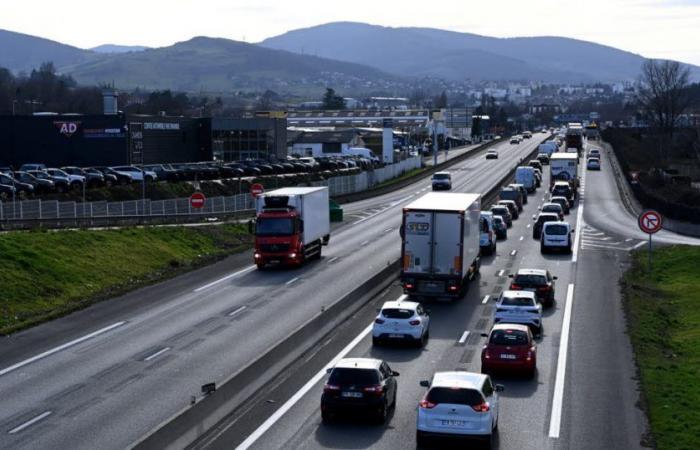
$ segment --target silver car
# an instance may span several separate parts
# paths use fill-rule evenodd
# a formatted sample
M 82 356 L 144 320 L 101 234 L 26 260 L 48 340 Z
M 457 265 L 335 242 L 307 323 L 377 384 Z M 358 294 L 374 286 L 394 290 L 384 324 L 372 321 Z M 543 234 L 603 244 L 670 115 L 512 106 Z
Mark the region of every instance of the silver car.
M 506 290 L 501 293 L 497 302 L 494 317 L 494 323 L 504 323 L 525 324 L 535 330 L 536 334 L 540 334 L 542 327 L 542 305 L 538 303 L 534 292 L 522 290 Z

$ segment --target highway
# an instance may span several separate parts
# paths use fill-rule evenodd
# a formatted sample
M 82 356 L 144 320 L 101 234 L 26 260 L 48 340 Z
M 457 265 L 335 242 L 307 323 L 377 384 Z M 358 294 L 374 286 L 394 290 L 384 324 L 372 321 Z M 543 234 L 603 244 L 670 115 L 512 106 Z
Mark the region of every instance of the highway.
M 322 260 L 296 270 L 253 271 L 251 254 L 239 255 L 220 263 L 135 292 L 0 340 L 0 394 L 4 400 L 0 415 L 0 448 L 56 448 L 115 449 L 128 447 L 175 414 L 189 406 L 193 396 L 200 399 L 200 385 L 211 382 L 220 383 L 288 335 L 312 315 L 325 308 L 399 257 L 398 230 L 401 206 L 430 189 L 428 180 L 422 180 L 396 192 L 345 206 L 346 222 L 335 230 Z M 453 170 L 457 190 L 479 192 L 488 190 L 518 164 L 519 159 L 530 153 L 542 138 L 536 137 L 519 145 L 499 144 L 500 160 L 485 160 L 482 154 L 455 164 Z M 510 262 L 505 252 L 518 243 L 516 235 L 500 248 L 501 256 L 484 266 L 484 281 L 501 265 Z M 468 326 L 459 314 L 469 312 L 475 290 L 458 307 L 465 311 L 443 310 L 457 328 Z M 452 347 L 447 329 L 443 336 L 437 331 L 430 346 Z M 258 385 L 241 387 L 241 399 L 254 392 Z M 408 370 L 401 386 L 408 388 L 411 375 Z M 402 406 L 413 400 L 402 393 Z M 271 375 L 286 363 L 270 368 Z M 482 289 L 496 289 L 493 281 Z
M 507 274 L 521 268 L 546 268 L 558 277 L 555 307 L 545 312 L 544 333 L 538 341 L 538 373 L 534 380 L 495 377 L 506 388 L 501 396 L 499 429 L 494 447 L 505 449 L 556 449 L 641 448 L 647 426 L 644 414 L 638 407 L 636 375 L 619 295 L 618 279 L 629 263 L 629 251 L 647 244 L 644 236 L 638 232 L 636 220 L 623 208 L 608 161 L 604 158 L 601 172 L 584 172 L 581 200 L 567 218 L 576 228 L 576 249 L 572 255 L 540 254 L 538 241 L 531 239 L 531 218 L 547 196 L 540 187 L 493 256 L 484 259 L 479 280 L 473 284 L 465 298 L 455 302 L 430 302 L 431 316 L 430 340 L 424 349 L 371 346 L 370 329 L 376 310 L 385 301 L 401 298 L 401 290 L 397 282 L 321 344 L 315 357 L 300 364 L 293 373 L 288 373 L 268 387 L 217 433 L 196 444 L 195 448 L 278 449 L 363 448 L 382 449 L 415 448 L 416 407 L 425 390 L 418 383 L 440 370 L 480 370 L 480 350 L 485 340 L 479 334 L 490 329 L 494 299 L 508 284 Z M 328 425 L 322 424 L 319 407 L 326 368 L 342 357 L 372 357 L 386 360 L 392 369 L 400 373 L 397 405 L 385 426 L 366 424 L 361 418 Z M 700 240 L 661 232 L 658 241 L 700 244 Z M 473 189 L 468 176 L 459 180 L 459 192 Z

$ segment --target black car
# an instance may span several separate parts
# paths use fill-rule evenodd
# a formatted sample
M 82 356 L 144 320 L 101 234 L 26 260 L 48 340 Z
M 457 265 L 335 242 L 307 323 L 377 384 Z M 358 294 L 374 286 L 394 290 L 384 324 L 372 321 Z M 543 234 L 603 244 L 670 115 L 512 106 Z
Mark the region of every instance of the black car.
M 552 213 L 540 213 L 536 219 L 533 228 L 533 233 L 532 235 L 533 239 L 540 239 L 542 231 L 543 225 L 546 222 L 556 222 L 560 220 L 558 214 Z
M 116 176 L 111 174 L 104 173 L 94 168 L 84 168 L 83 170 L 86 176 L 90 176 L 94 177 L 101 176 L 103 181 L 102 185 L 109 187 L 113 186 L 118 184 L 118 180 Z
M 5 185 L 12 186 L 16 189 L 16 193 L 22 197 L 33 194 L 34 192 L 34 187 L 32 184 L 23 182 L 17 180 L 12 176 L 4 174 L 0 174 L 0 183 Z
M 70 182 L 68 178 L 57 176 L 53 176 L 43 171 L 37 170 L 31 170 L 26 172 L 38 179 L 47 180 L 51 181 L 54 186 L 54 190 L 59 193 L 67 192 L 70 188 Z
M 27 172 L 14 172 L 14 179 L 20 182 L 31 184 L 34 188 L 34 192 L 38 194 L 43 193 L 49 193 L 55 191 L 55 185 L 53 181 L 47 178 L 38 178 L 31 174 Z
M 0 184 L 0 198 L 4 201 L 12 198 L 16 193 L 16 188 L 11 185 Z
M 143 165 L 144 170 L 155 172 L 159 180 L 164 180 L 172 183 L 180 181 L 180 177 L 177 171 L 162 164 Z
M 539 160 L 535 159 L 536 160 L 530 160 L 528 163 L 529 166 L 537 169 L 541 172 L 543 171 L 542 164 Z
M 566 197 L 562 196 L 553 196 L 550 198 L 550 202 L 560 204 L 564 211 L 564 214 L 569 214 L 570 212 L 570 206 L 569 201 Z
M 99 171 L 105 175 L 113 175 L 116 179 L 116 183 L 120 185 L 125 185 L 133 183 L 133 179 L 131 176 L 124 173 L 118 172 L 114 170 L 109 167 L 99 166 L 101 167 L 95 167 L 93 168 Z
M 521 269 L 514 275 L 509 275 L 512 280 L 509 290 L 530 290 L 534 291 L 538 300 L 545 306 L 552 306 L 555 299 L 555 281 L 558 277 L 550 275 L 549 271 L 540 269 Z
M 11 167 L 5 166 L 0 166 L 0 173 L 6 174 L 8 175 L 12 174 L 13 171 Z
M 549 165 L 550 161 L 550 157 L 545 153 L 539 153 L 536 157 L 537 160 L 543 165 Z
M 569 201 L 569 206 L 572 207 L 574 206 L 575 198 L 575 190 L 570 186 L 568 182 L 555 182 L 554 186 L 552 187 L 551 192 L 552 197 L 561 196 L 566 197 Z
M 63 167 L 60 169 L 71 175 L 79 175 L 85 177 L 86 182 L 88 187 L 94 188 L 103 186 L 105 183 L 104 177 L 101 173 L 95 172 L 88 172 L 84 169 L 77 167 L 69 166 L 67 167 Z
M 508 207 L 503 205 L 494 205 L 489 209 L 493 214 L 501 216 L 506 223 L 508 228 L 512 227 L 512 222 L 513 218 Z
M 321 399 L 321 415 L 324 423 L 330 423 L 336 416 L 346 413 L 361 417 L 367 415 L 373 418 L 377 423 L 382 424 L 386 422 L 390 409 L 396 406 L 397 388 L 396 378 L 400 374 L 392 371 L 387 363 L 379 359 L 363 358 L 348 358 L 340 360 L 333 368 L 328 369 L 329 377 L 325 385 Z

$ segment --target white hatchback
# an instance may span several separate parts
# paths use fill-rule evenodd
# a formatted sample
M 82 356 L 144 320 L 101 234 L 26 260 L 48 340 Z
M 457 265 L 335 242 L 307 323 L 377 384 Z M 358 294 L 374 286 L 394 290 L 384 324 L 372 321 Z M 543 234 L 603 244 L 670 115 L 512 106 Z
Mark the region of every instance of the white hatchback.
M 429 388 L 418 406 L 416 439 L 418 447 L 426 447 L 430 440 L 444 438 L 476 438 L 491 444 L 492 436 L 497 427 L 498 421 L 499 400 L 497 392 L 504 390 L 502 385 L 493 385 L 489 376 L 485 374 L 462 371 L 452 372 L 435 372 L 432 381 L 421 381 L 420 385 Z
M 536 330 L 536 334 L 541 333 L 542 321 L 542 305 L 538 303 L 534 292 L 522 290 L 506 290 L 501 293 L 497 302 L 494 317 L 494 323 L 503 323 L 524 324 Z
M 415 343 L 420 346 L 424 345 L 429 337 L 429 329 L 430 321 L 429 312 L 422 307 L 420 303 L 407 301 L 392 301 L 385 302 L 374 321 L 372 332 L 373 345 L 378 345 L 390 341 L 402 341 Z

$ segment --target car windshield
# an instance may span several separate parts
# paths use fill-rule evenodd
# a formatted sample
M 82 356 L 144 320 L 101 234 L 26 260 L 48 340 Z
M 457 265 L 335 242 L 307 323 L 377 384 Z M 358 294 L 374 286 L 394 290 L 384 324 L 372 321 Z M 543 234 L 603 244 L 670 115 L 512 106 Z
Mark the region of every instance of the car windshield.
M 498 217 L 494 217 L 494 223 L 497 225 L 502 225 L 504 223 L 501 217 L 499 215 Z
M 347 368 L 335 368 L 331 373 L 328 382 L 329 384 L 340 385 L 374 385 L 379 383 L 378 371 L 371 369 Z
M 414 311 L 407 309 L 388 308 L 382 310 L 382 315 L 387 318 L 394 319 L 406 319 L 410 318 L 414 315 Z
M 61 170 L 57 169 L 52 169 L 48 171 L 53 175 L 68 177 L 68 174 Z
M 286 236 L 294 234 L 294 228 L 293 219 L 289 218 L 259 218 L 256 223 L 256 236 Z
M 483 397 L 480 392 L 474 389 L 465 389 L 445 387 L 434 387 L 429 391 L 426 399 L 430 402 L 436 404 L 453 404 L 475 406 L 484 402 Z
M 504 297 L 501 303 L 505 306 L 534 306 L 533 298 L 522 297 Z
M 490 344 L 511 346 L 518 345 L 525 345 L 529 344 L 527 335 L 525 332 L 517 330 L 494 330 L 491 334 L 490 341 L 489 339 Z
M 508 209 L 505 207 L 495 207 L 490 210 L 495 214 L 501 215 L 505 215 L 508 214 Z
M 554 224 L 556 225 L 550 225 L 545 228 L 545 233 L 549 235 L 565 235 L 568 233 L 568 229 L 569 228 L 564 225 L 558 225 Z
M 434 180 L 446 180 L 450 179 L 450 175 L 448 174 L 434 174 L 433 177 Z
M 547 205 L 543 206 L 542 211 L 545 212 L 553 212 L 557 213 L 561 211 L 561 206 L 557 204 L 549 204 L 551 205 Z
M 516 276 L 514 280 L 515 284 L 522 285 L 542 285 L 546 284 L 546 280 L 544 275 L 526 274 L 521 274 Z

